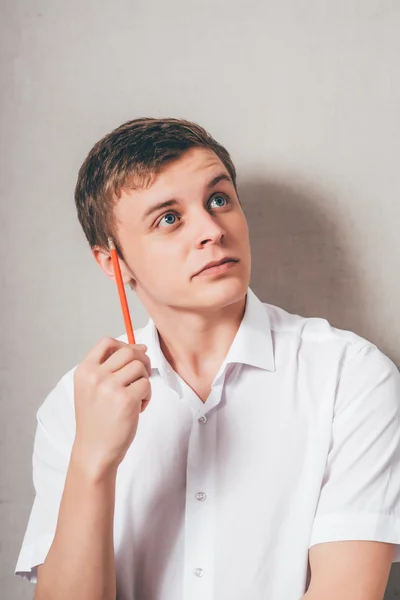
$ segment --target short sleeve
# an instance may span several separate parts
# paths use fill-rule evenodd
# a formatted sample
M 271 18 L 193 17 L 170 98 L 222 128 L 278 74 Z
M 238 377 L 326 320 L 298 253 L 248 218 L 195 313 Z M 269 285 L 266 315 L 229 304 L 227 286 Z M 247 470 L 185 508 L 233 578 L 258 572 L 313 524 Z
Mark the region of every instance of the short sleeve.
M 394 561 L 400 561 L 400 374 L 394 363 L 375 346 L 368 343 L 358 350 L 344 367 L 337 388 L 332 427 L 332 439 L 323 482 L 311 535 L 310 546 L 323 542 L 353 540 L 377 541 L 396 544 Z
M 73 394 L 69 393 L 64 376 L 46 398 L 37 413 L 37 425 L 34 444 L 32 461 L 35 496 L 28 523 L 15 570 L 16 574 L 34 583 L 37 582 L 36 567 L 44 561 L 52 543 L 56 528 L 60 503 L 64 487 L 75 431 L 75 421 L 73 401 Z

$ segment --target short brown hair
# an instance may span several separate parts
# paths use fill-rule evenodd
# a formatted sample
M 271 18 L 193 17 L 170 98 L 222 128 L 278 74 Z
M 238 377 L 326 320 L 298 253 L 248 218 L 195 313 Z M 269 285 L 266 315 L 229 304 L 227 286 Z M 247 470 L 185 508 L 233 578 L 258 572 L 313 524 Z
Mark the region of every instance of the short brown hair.
M 198 146 L 208 148 L 215 152 L 227 169 L 236 190 L 236 171 L 229 154 L 226 149 L 212 138 L 210 134 L 196 123 L 173 118 L 160 119 L 152 118 L 139 118 L 125 123 L 105 136 L 95 144 L 80 168 L 75 191 L 75 201 L 79 221 L 91 248 L 98 246 L 104 249 L 108 248 L 108 236 L 112 236 L 119 256 L 124 259 L 117 237 L 113 209 L 121 194 L 122 187 L 128 185 L 133 189 L 148 186 L 154 176 L 168 163 L 178 158 L 190 148 Z

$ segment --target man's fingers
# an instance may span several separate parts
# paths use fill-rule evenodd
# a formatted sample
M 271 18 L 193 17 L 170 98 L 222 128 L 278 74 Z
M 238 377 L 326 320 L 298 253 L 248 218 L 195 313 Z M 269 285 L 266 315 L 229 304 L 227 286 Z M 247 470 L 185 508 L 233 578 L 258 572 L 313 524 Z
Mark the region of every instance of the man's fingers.
M 124 343 L 109 336 L 104 336 L 97 341 L 86 356 L 84 360 L 86 361 L 93 362 L 97 364 L 101 364 L 107 360 L 113 353 L 124 345 L 127 346 Z
M 109 373 L 113 373 L 117 372 L 134 361 L 139 360 L 146 368 L 148 375 L 151 376 L 151 366 L 149 357 L 145 353 L 144 348 L 137 345 L 126 345 L 126 344 L 118 349 L 110 355 L 106 361 L 102 364 L 102 368 Z

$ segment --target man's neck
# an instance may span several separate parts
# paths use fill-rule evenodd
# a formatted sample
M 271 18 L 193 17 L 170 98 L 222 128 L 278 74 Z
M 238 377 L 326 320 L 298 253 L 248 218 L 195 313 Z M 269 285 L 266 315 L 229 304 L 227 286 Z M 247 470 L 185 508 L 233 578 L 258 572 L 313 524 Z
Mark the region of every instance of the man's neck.
M 239 300 L 212 313 L 202 314 L 180 311 L 171 314 L 159 313 L 153 319 L 159 335 L 161 349 L 166 359 L 174 370 L 187 381 L 203 380 L 212 382 L 227 354 L 232 344 L 238 330 L 244 314 L 246 302 L 246 295 Z

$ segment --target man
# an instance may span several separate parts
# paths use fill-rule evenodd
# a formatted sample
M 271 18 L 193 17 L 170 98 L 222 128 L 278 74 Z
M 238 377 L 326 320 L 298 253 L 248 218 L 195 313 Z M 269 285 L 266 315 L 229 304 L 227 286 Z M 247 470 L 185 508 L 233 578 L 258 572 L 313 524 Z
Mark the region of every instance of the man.
M 126 336 L 100 339 L 79 365 L 63 376 L 39 409 L 33 461 L 36 498 L 15 572 L 37 582 L 35 600 L 178 600 L 377 600 L 383 597 L 392 561 L 400 558 L 400 377 L 393 363 L 372 344 L 353 333 L 333 328 L 325 319 L 303 318 L 260 301 L 250 288 L 251 257 L 247 223 L 237 194 L 235 169 L 227 151 L 196 124 L 173 119 L 139 119 L 122 125 L 95 145 L 80 169 L 75 196 L 79 219 L 98 264 L 109 278 L 114 276 L 106 239 L 111 235 L 118 249 L 124 283 L 132 287 L 151 317 L 146 327 L 135 331 L 136 345 L 128 345 Z

